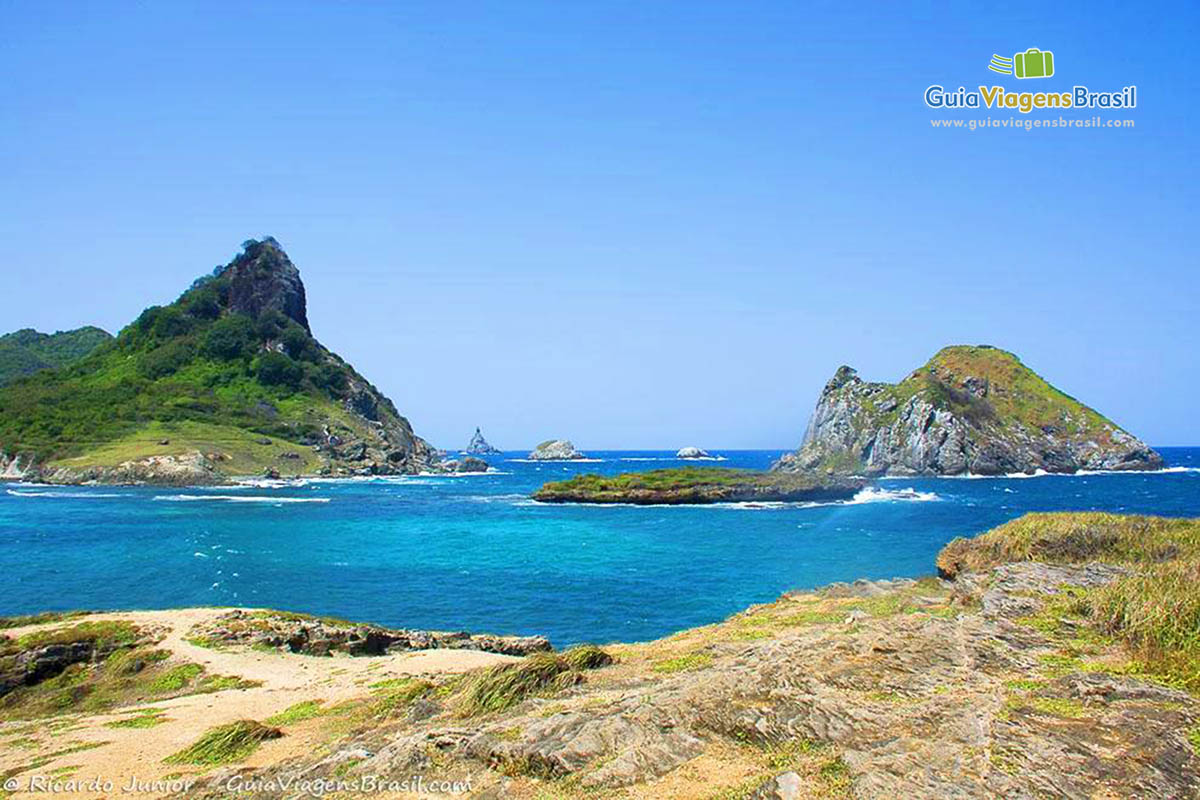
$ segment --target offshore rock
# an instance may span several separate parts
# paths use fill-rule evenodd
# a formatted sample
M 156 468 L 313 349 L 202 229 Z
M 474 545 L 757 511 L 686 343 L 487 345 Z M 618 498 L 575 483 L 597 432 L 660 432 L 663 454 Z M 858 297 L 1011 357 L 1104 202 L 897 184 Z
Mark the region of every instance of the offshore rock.
M 501 454 L 501 451 L 494 447 L 484 438 L 478 426 L 467 447 L 464 452 L 470 455 L 480 456 Z
M 570 460 L 587 458 L 584 454 L 578 451 L 570 441 L 559 439 L 543 441 L 529 454 L 528 458 L 534 460 Z
M 705 459 L 711 457 L 709 453 L 700 448 L 689 446 L 677 450 L 676 458 L 681 459 Z

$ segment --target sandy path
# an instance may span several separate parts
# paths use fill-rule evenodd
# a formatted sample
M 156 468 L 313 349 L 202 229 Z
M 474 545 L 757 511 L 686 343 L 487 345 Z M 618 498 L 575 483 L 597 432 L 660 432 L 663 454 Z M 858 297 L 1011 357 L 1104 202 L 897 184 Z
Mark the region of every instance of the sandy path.
M 89 615 L 89 620 L 127 620 L 135 624 L 160 626 L 168 632 L 158 648 L 172 651 L 172 661 L 199 663 L 210 673 L 258 681 L 260 687 L 189 696 L 128 707 L 109 713 L 89 716 L 71 715 L 59 719 L 72 723 L 58 732 L 30 733 L 40 741 L 36 750 L 0 745 L 0 771 L 31 763 L 37 757 L 78 744 L 102 742 L 103 746 L 59 756 L 38 767 L 15 775 L 20 784 L 13 797 L 35 796 L 28 791 L 31 775 L 51 776 L 56 768 L 79 766 L 69 777 L 86 783 L 97 777 L 113 781 L 117 788 L 108 795 L 86 790 L 69 793 L 73 797 L 94 797 L 127 794 L 119 790 L 134 778 L 145 781 L 190 770 L 162 763 L 163 758 L 192 744 L 207 728 L 241 719 L 263 720 L 301 701 L 320 700 L 327 706 L 369 694 L 369 685 L 389 678 L 418 675 L 448 674 L 518 659 L 497 654 L 465 650 L 440 649 L 374 657 L 319 657 L 259 651 L 243 648 L 216 650 L 196 646 L 183 639 L 195 624 L 230 611 L 226 608 L 202 608 L 165 611 L 132 612 Z M 244 763 L 251 765 L 270 763 L 311 750 L 314 740 L 301 729 L 264 745 Z M 129 715 L 143 706 L 163 710 L 169 720 L 152 728 L 110 728 L 103 724 Z M 31 728 L 29 723 L 0 723 L 0 737 L 13 737 L 18 730 Z M 18 636 L 43 625 L 6 630 L 7 635 Z M 137 792 L 138 797 L 161 796 L 162 792 Z

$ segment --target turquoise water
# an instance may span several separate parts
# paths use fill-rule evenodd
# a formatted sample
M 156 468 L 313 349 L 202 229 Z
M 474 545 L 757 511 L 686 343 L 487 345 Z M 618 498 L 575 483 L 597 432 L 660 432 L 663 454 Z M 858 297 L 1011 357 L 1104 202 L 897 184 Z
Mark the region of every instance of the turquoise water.
M 200 605 L 269 606 L 410 627 L 548 635 L 559 646 L 581 641 L 643 640 L 720 619 L 753 603 L 772 600 L 784 591 L 844 580 L 930 574 L 937 550 L 956 535 L 972 535 L 1031 510 L 1085 509 L 1200 516 L 1200 448 L 1163 448 L 1173 470 L 1158 474 L 1105 474 L 1004 479 L 901 479 L 881 481 L 853 502 L 815 506 L 610 507 L 540 505 L 525 499 L 542 482 L 586 472 L 610 473 L 678 464 L 668 453 L 595 452 L 596 462 L 536 464 L 513 454 L 492 458 L 495 473 L 458 477 L 421 477 L 195 489 L 55 487 L 9 484 L 0 489 L 0 560 L 6 579 L 0 587 L 0 615 L 72 608 L 152 608 Z M 764 468 L 782 451 L 727 452 L 721 466 Z

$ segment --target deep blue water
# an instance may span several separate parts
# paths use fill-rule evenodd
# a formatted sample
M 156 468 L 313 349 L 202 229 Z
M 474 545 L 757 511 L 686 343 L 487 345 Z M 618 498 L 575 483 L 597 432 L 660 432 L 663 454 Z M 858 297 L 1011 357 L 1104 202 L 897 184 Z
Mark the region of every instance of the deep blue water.
M 491 459 L 499 473 L 459 477 L 422 477 L 209 489 L 0 486 L 0 614 L 76 608 L 145 608 L 234 604 L 286 608 L 409 627 L 548 634 L 556 644 L 642 640 L 721 619 L 751 603 L 769 601 L 784 591 L 844 580 L 930 574 L 938 548 L 957 535 L 972 535 L 1031 510 L 1100 510 L 1200 517 L 1200 448 L 1162 448 L 1174 470 L 1157 474 L 1106 474 L 1005 479 L 887 479 L 858 502 L 819 506 L 612 507 L 539 505 L 524 498 L 544 481 L 592 471 L 608 473 L 678 464 L 668 453 L 596 452 L 597 463 L 524 463 L 516 453 Z M 721 466 L 764 468 L 782 451 L 730 451 Z

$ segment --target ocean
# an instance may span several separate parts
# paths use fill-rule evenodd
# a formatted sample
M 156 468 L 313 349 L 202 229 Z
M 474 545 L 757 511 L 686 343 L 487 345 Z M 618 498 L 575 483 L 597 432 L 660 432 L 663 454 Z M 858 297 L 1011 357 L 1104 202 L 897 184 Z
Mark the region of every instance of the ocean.
M 679 465 L 672 453 L 636 451 L 594 452 L 587 462 L 533 463 L 516 452 L 490 458 L 495 470 L 486 474 L 342 480 L 256 481 L 220 488 L 76 487 L 0 483 L 0 615 L 50 610 L 159 608 L 204 605 L 275 607 L 402 627 L 546 635 L 556 644 L 645 640 L 723 619 L 751 604 L 773 600 L 785 591 L 856 579 L 932 575 L 936 552 L 951 538 L 976 534 L 1029 511 L 1085 510 L 1200 517 L 1200 448 L 1160 448 L 1171 468 L 1161 473 L 994 478 L 884 479 L 847 502 L 824 504 L 739 504 L 682 507 L 570 506 L 534 504 L 527 495 L 544 482 L 586 472 L 612 473 Z M 725 451 L 719 466 L 765 468 L 784 451 Z

